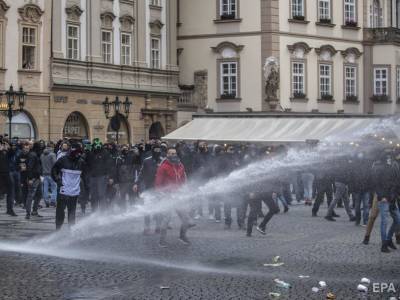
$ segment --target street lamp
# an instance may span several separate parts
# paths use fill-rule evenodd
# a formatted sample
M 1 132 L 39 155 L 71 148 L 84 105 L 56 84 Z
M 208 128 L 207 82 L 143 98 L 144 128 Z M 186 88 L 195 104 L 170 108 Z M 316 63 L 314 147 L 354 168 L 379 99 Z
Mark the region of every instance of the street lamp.
M 2 98 L 0 101 L 0 112 L 6 113 L 9 121 L 9 139 L 13 138 L 12 137 L 12 118 L 14 114 L 18 112 L 22 112 L 23 108 L 24 108 L 27 94 L 26 94 L 21 86 L 19 90 L 18 91 L 14 91 L 14 89 L 12 85 L 11 85 L 8 91 L 7 90 L 4 94 L 0 94 L 0 96 L 5 95 L 7 103 L 3 103 Z
M 114 115 L 111 119 L 110 124 L 111 122 L 111 127 L 116 133 L 116 141 L 118 145 L 119 139 L 119 131 L 121 123 L 120 121 L 120 117 L 121 105 L 123 108 L 123 110 L 126 118 L 128 118 L 130 112 L 130 108 L 132 104 L 132 102 L 130 102 L 128 97 L 127 96 L 124 102 L 120 101 L 118 96 L 116 96 L 115 101 L 110 102 L 108 97 L 106 97 L 104 102 L 102 103 L 103 105 L 105 115 L 107 119 L 110 119 L 110 113 L 112 109 L 114 111 Z

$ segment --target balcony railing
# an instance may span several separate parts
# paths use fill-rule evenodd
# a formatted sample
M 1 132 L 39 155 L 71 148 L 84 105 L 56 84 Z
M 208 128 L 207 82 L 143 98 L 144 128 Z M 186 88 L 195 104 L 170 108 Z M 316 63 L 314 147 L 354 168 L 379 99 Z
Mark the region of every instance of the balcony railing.
M 184 107 L 193 106 L 194 106 L 194 86 L 182 86 L 181 84 L 180 88 L 181 90 L 181 94 L 179 98 L 178 99 L 178 106 Z
M 375 43 L 400 43 L 400 29 L 392 27 L 384 27 L 382 28 L 365 28 L 364 31 L 364 40 L 367 41 Z

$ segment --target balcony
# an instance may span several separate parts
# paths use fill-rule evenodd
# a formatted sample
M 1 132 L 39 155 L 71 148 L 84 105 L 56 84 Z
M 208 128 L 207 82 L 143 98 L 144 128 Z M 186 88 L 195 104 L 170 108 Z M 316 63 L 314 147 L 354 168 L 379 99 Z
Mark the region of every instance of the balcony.
M 178 98 L 178 102 L 177 104 L 179 109 L 187 110 L 188 109 L 190 110 L 198 107 L 195 105 L 194 96 L 194 86 L 190 85 L 191 86 L 186 86 L 180 85 L 181 93 L 180 97 Z
M 70 60 L 65 59 L 53 58 L 51 62 L 51 75 L 53 87 L 75 87 L 83 89 L 109 89 L 122 90 L 146 94 L 165 95 L 171 94 L 176 95 L 180 94 L 178 83 L 178 79 L 179 71 L 177 67 L 169 66 L 165 69 L 151 69 L 144 66 L 126 66 Z
M 365 28 L 364 31 L 364 41 L 373 43 L 396 44 L 400 44 L 400 29 L 392 27 L 385 27 L 383 28 Z

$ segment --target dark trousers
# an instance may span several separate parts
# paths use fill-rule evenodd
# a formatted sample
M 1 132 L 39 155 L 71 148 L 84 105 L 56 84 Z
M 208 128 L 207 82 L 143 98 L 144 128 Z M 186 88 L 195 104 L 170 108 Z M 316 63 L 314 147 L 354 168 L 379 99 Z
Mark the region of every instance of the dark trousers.
M 20 173 L 16 171 L 10 173 L 10 186 L 11 188 L 10 192 L 10 196 L 12 204 L 13 204 L 15 200 L 15 203 L 21 203 L 21 184 Z
M 134 200 L 137 199 L 133 193 L 132 189 L 133 185 L 133 183 L 128 183 L 130 182 L 126 183 L 121 183 L 119 184 L 119 188 L 120 196 L 119 194 L 118 204 L 120 207 L 120 208 L 125 210 L 127 206 L 126 198 L 128 198 L 128 203 L 132 205 L 135 204 Z
M 106 206 L 105 200 L 106 198 L 106 192 L 108 184 L 108 180 L 106 176 L 101 176 L 97 177 L 90 177 L 90 188 L 91 200 L 92 210 L 96 212 L 99 208 L 103 210 Z
M 312 212 L 316 214 L 319 211 L 320 205 L 323 203 L 326 193 L 328 208 L 331 203 L 333 199 L 333 190 L 332 185 L 317 185 L 317 194 L 312 211 Z
M 259 211 L 259 205 L 261 202 L 261 200 L 259 199 L 250 199 L 248 200 L 248 204 L 250 207 L 250 211 L 248 216 L 247 225 L 247 234 L 250 235 L 252 234 L 253 225 L 257 222 L 257 219 Z
M 78 197 L 72 197 L 60 194 L 57 200 L 56 213 L 56 228 L 57 230 L 61 228 L 64 222 L 65 216 L 65 208 L 67 208 L 68 214 L 68 222 L 69 226 L 71 226 L 75 224 L 75 218 L 77 201 Z
M 10 174 L 6 173 L 2 173 L 4 174 L 0 174 L 0 194 L 5 194 L 7 195 L 6 199 L 7 201 L 7 213 L 13 211 L 13 207 L 12 190 Z
M 229 226 L 232 224 L 232 208 L 233 206 L 232 201 L 228 200 L 227 199 L 224 203 L 224 214 L 225 224 Z M 237 208 L 236 212 L 237 216 L 238 225 L 241 226 L 240 222 L 241 220 L 241 211 L 242 211 L 240 207 L 241 206 L 236 203 L 233 205 L 237 207 Z
M 272 198 L 272 194 L 266 197 L 264 196 L 262 200 L 267 206 L 269 210 L 267 214 L 265 215 L 263 220 L 260 224 L 259 227 L 264 230 L 265 230 L 266 226 L 273 216 L 274 215 L 278 213 L 279 213 L 279 208 L 276 203 Z
M 32 180 L 32 184 L 28 184 L 28 189 L 26 201 L 26 211 L 27 215 L 30 215 L 32 211 L 37 212 L 40 200 L 41 190 L 41 182 L 39 178 Z M 33 208 L 32 205 L 32 201 L 33 203 Z

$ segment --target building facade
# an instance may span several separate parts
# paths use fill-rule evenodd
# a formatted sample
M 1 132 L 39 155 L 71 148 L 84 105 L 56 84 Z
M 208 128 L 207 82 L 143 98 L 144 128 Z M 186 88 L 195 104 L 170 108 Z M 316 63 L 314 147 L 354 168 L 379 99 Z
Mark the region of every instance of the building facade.
M 178 70 L 176 60 L 176 0 L 62 0 L 53 2 L 53 55 L 51 61 L 51 89 L 52 93 L 51 110 L 53 114 L 52 131 L 52 139 L 60 136 L 99 137 L 103 140 L 115 140 L 115 134 L 110 125 L 110 121 L 105 118 L 102 103 L 107 96 L 111 102 L 117 96 L 123 101 L 127 96 L 133 104 L 128 118 L 121 116 L 122 121 L 119 139 L 121 143 L 136 142 L 153 137 L 160 137 L 176 128 L 176 100 L 179 95 L 178 80 Z
M 28 95 L 25 110 L 14 117 L 12 121 L 12 132 L 23 138 L 35 138 L 49 135 L 49 103 L 51 98 L 49 89 L 50 83 L 49 67 L 50 57 L 51 3 L 45 0 L 31 1 L 18 0 L 12 1 L 0 0 L 0 89 L 4 91 L 9 89 L 12 84 L 15 90 L 22 86 Z M 5 115 L 0 115 L 0 133 L 8 132 L 8 124 Z M 1 109 L 6 109 L 6 98 L 2 95 Z
M 132 105 L 127 118 L 121 106 L 119 138 L 120 143 L 137 142 L 154 137 L 160 137 L 176 128 L 176 101 L 179 96 L 176 37 L 177 8 L 175 0 L 66 0 L 16 1 L 0 0 L 1 18 L 2 50 L 0 75 L 5 89 L 12 82 L 17 86 L 22 86 L 28 92 L 26 114 L 33 126 L 31 138 L 39 138 L 47 140 L 56 140 L 62 137 L 85 139 L 99 138 L 104 141 L 112 141 L 116 139 L 116 134 L 105 114 L 103 104 L 107 96 L 111 102 L 117 97 L 123 102 L 127 96 Z M 19 43 L 15 42 L 12 36 L 19 36 Z M 16 61 L 15 53 L 19 53 L 19 57 Z M 23 116 L 21 113 L 13 123 Z
M 280 87 L 278 93 L 279 103 L 275 109 L 282 111 L 296 112 L 347 113 L 371 113 L 388 114 L 397 113 L 399 109 L 398 99 L 400 94 L 400 58 L 399 54 L 400 30 L 399 14 L 400 0 L 253 0 L 250 6 L 242 0 L 203 0 L 201 4 L 194 0 L 179 1 L 179 24 L 178 39 L 180 74 L 180 80 L 183 89 L 188 95 L 179 101 L 181 106 L 191 101 L 196 106 L 218 112 L 241 111 L 268 111 L 276 107 L 266 100 L 265 89 L 266 81 L 263 68 L 267 58 L 275 57 L 279 65 Z M 183 123 L 187 113 L 177 118 Z

